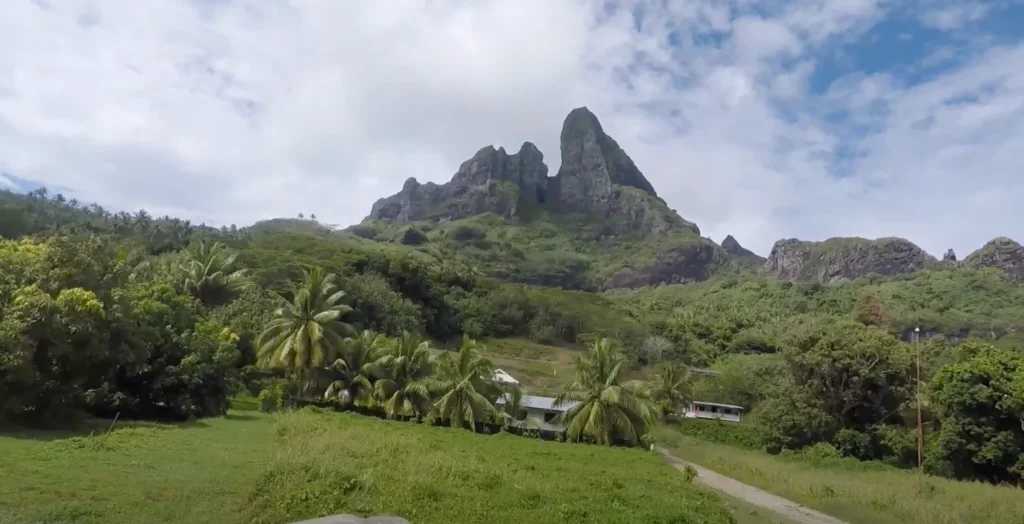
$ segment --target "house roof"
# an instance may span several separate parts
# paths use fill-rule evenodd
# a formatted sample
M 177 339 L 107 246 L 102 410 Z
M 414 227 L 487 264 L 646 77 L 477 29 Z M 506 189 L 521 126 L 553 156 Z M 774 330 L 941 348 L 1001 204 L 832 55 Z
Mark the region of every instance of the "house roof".
M 518 384 L 520 382 L 503 370 L 499 368 L 494 370 L 494 379 L 499 382 L 506 383 Z
M 546 411 L 563 412 L 575 407 L 580 402 L 572 401 L 567 401 L 557 407 L 554 406 L 554 398 L 548 397 L 528 395 L 522 395 L 521 404 L 523 408 L 542 410 Z M 508 393 L 497 400 L 496 404 L 501 405 L 505 404 Z
M 698 405 L 707 406 L 720 407 L 740 410 L 744 410 L 745 408 L 741 406 L 720 403 L 700 401 L 693 401 L 693 404 Z

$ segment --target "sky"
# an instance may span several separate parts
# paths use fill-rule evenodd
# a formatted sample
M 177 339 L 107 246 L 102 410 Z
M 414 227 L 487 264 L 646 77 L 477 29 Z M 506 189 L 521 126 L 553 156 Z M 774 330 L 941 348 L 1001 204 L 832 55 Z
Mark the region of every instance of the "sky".
M 905 237 L 938 257 L 952 247 L 961 258 L 997 235 L 1024 240 L 1024 0 L 717 0 L 662 1 L 521 0 L 146 0 L 6 0 L 0 7 L 0 186 L 24 191 L 41 185 L 116 210 L 146 210 L 215 225 L 244 224 L 267 218 L 315 213 L 321 222 L 346 226 L 361 221 L 376 199 L 399 191 L 405 178 L 446 183 L 462 162 L 490 143 L 515 152 L 525 140 L 538 144 L 552 175 L 559 169 L 558 134 L 565 115 L 574 107 L 589 106 L 671 207 L 719 243 L 728 233 L 762 256 L 781 238 L 820 240 L 835 236 Z

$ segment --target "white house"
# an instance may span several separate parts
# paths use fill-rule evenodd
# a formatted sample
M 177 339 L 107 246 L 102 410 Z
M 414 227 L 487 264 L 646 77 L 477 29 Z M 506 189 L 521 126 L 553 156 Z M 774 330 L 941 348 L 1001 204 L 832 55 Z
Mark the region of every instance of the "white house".
M 493 378 L 497 382 L 505 384 L 519 384 L 519 381 L 503 370 L 499 368 L 500 369 L 495 369 Z
M 717 419 L 732 422 L 740 422 L 741 418 L 741 412 L 745 409 L 741 406 L 701 401 L 694 401 L 683 409 L 683 417 L 690 418 Z
M 578 402 L 572 401 L 568 401 L 557 407 L 554 404 L 554 398 L 529 395 L 523 395 L 521 399 L 521 406 L 526 413 L 525 421 L 527 426 L 542 430 L 551 431 L 562 431 L 566 429 L 554 423 L 553 422 L 556 416 L 576 406 Z M 500 407 L 504 405 L 506 401 L 507 395 L 497 399 L 496 406 Z

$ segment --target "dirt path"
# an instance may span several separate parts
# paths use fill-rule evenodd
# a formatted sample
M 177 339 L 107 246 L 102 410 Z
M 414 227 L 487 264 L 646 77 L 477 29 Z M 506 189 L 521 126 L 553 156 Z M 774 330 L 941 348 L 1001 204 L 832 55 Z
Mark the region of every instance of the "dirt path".
M 696 480 L 708 487 L 744 501 L 750 504 L 770 510 L 789 520 L 794 524 L 847 524 L 845 522 L 804 506 L 725 476 L 698 465 L 684 461 L 672 455 L 666 450 L 660 447 L 656 449 L 665 461 L 681 471 L 688 465 L 692 466 L 698 473 Z

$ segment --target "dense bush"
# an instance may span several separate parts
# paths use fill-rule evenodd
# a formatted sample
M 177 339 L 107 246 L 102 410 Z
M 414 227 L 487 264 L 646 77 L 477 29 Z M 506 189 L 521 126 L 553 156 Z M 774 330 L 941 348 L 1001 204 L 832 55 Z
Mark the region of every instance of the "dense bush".
M 763 449 L 762 439 L 757 430 L 753 426 L 724 422 L 717 420 L 683 419 L 672 424 L 681 434 L 701 439 L 701 440 L 751 449 Z
M 239 361 L 236 335 L 224 326 L 205 317 L 196 300 L 165 283 L 133 280 L 131 267 L 118 260 L 113 242 L 96 238 L 78 242 L 60 236 L 46 241 L 0 241 L 0 378 L 1 418 L 18 422 L 65 421 L 85 409 L 99 415 L 187 418 L 225 413 L 233 366 Z

